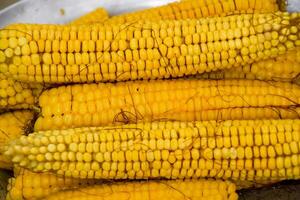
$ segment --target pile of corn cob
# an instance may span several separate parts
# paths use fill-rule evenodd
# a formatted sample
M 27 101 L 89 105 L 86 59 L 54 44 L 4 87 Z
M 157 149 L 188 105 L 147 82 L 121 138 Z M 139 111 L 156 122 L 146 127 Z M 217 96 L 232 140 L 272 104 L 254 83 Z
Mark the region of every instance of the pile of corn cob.
M 288 179 L 300 179 L 300 88 L 299 84 L 300 64 L 300 13 L 288 13 L 279 11 L 280 4 L 275 0 L 185 0 L 163 6 L 110 17 L 104 9 L 100 8 L 66 25 L 12 24 L 0 30 L 0 139 L 0 168 L 13 169 L 14 173 L 8 184 L 6 200 L 33 199 L 79 199 L 125 200 L 152 199 L 238 199 L 236 188 L 260 186 Z

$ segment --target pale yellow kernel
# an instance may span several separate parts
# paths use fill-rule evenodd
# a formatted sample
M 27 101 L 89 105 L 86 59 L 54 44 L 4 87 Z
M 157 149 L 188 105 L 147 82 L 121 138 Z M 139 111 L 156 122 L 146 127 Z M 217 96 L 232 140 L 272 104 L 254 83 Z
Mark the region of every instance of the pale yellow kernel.
M 15 48 L 18 46 L 18 40 L 16 38 L 12 37 L 13 38 L 9 38 L 8 43 L 9 41 L 9 47 L 14 49 Z
M 27 44 L 27 39 L 24 37 L 20 37 L 18 40 L 19 47 L 20 46 L 25 46 L 23 45 Z
M 4 52 L 6 57 L 11 58 L 14 54 L 14 50 L 10 48 L 7 48 Z
M 66 145 L 65 144 L 61 144 L 61 143 L 57 145 L 57 150 L 60 152 L 64 152 L 66 149 Z
M 6 56 L 4 52 L 2 51 L 0 51 L 0 63 L 4 63 L 6 59 Z M 3 71 L 5 70 L 0 70 Z

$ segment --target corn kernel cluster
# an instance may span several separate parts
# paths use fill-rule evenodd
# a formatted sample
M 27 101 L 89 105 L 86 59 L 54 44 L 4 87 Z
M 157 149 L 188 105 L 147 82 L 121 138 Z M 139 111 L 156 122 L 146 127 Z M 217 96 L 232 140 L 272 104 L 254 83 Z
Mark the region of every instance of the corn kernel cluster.
M 101 8 L 98 8 L 93 11 L 74 20 L 69 24 L 74 25 L 80 25 L 89 24 L 100 23 L 108 19 L 110 17 L 105 9 L 100 7 Z
M 206 79 L 247 79 L 270 80 L 280 81 L 295 82 L 299 82 L 300 80 L 299 73 L 300 75 L 300 52 L 298 48 L 297 50 L 291 51 L 287 53 L 272 59 L 263 60 L 252 64 L 239 67 L 235 68 L 196 75 L 197 78 Z
M 54 174 L 48 173 L 35 173 L 25 169 L 21 169 L 17 171 L 19 172 L 15 172 L 15 177 L 9 179 L 8 190 L 9 191 L 7 195 L 6 200 L 26 199 L 31 200 L 36 200 L 41 199 L 47 196 L 55 193 L 59 191 L 69 189 L 73 189 L 90 185 L 94 184 L 98 181 L 89 179 L 84 180 L 80 179 L 69 178 L 58 176 Z
M 166 181 L 132 182 L 125 185 L 120 184 L 102 185 L 98 185 L 85 188 L 81 188 L 80 190 L 74 190 L 62 192 L 52 195 L 48 196 L 45 200 L 64 200 L 69 198 L 75 200 L 95 200 L 95 198 L 99 199 L 108 200 L 116 200 L 114 199 L 123 200 L 139 200 L 144 199 L 151 200 L 155 200 L 159 199 L 164 200 L 170 199 L 174 200 L 187 199 L 195 199 L 220 200 L 224 199 L 233 200 L 237 200 L 238 196 L 236 192 L 236 186 L 233 184 L 228 182 L 209 180 L 185 180 L 183 181 Z
M 22 111 L 16 111 L 4 113 L 0 114 L 0 164 L 0 168 L 8 169 L 12 169 L 12 164 L 10 160 L 5 157 L 2 153 L 4 150 L 4 146 L 12 140 L 17 138 L 20 136 L 25 134 L 26 128 L 33 118 L 33 112 L 26 110 Z
M 15 80 L 10 78 L 6 78 L 3 74 L 0 74 L 0 108 L 1 110 L 10 109 L 26 109 L 31 108 L 35 105 L 37 98 L 38 95 L 42 92 L 43 86 L 39 84 L 34 85 L 21 82 Z
M 159 7 L 152 8 L 140 11 L 114 16 L 106 21 L 108 23 L 119 23 L 132 22 L 137 21 L 137 19 L 151 20 L 186 19 L 190 18 L 191 19 L 218 15 L 223 16 L 234 14 L 248 13 L 259 12 L 274 12 L 278 10 L 278 6 L 275 0 L 256 1 L 254 0 L 198 0 L 189 0 L 187 1 L 181 1 L 172 3 Z
M 35 126 L 35 130 L 45 130 L 62 129 L 89 126 L 102 126 L 121 123 L 134 123 L 140 121 L 157 121 L 176 120 L 185 121 L 243 119 L 272 119 L 276 118 L 295 119 L 299 118 L 300 86 L 291 83 L 267 82 L 252 80 L 203 80 L 191 79 L 189 80 L 174 80 L 138 81 L 112 84 L 108 83 L 90 84 L 81 84 L 68 86 L 64 86 L 45 91 L 40 97 L 39 101 L 41 109 L 41 115 L 37 120 Z
M 229 68 L 249 64 L 281 54 L 300 45 L 298 28 L 295 24 L 299 19 L 299 14 L 273 13 L 271 14 L 247 14 L 224 17 L 206 18 L 176 21 L 172 20 L 155 22 L 146 21 L 127 24 L 119 24 L 80 26 L 38 25 L 12 25 L 0 32 L 0 71 L 8 76 L 22 81 L 55 83 L 82 82 L 116 81 L 178 77 Z
M 141 123 L 114 127 L 82 128 L 63 130 L 36 132 L 13 142 L 7 149 L 5 154 L 11 156 L 13 162 L 17 165 L 39 172 L 51 171 L 63 176 L 76 178 L 117 179 L 134 179 L 163 178 L 176 179 L 210 177 L 238 180 L 277 180 L 299 178 L 300 174 L 299 161 L 300 120 L 248 120 L 218 122 L 214 121 L 192 122 L 163 122 Z

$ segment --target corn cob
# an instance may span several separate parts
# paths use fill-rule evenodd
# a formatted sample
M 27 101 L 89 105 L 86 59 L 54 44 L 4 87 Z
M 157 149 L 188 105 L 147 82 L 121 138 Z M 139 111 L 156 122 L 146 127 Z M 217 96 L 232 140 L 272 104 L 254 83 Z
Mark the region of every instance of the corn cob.
M 245 65 L 282 54 L 300 44 L 298 29 L 300 14 L 273 13 L 271 14 L 237 15 L 220 18 L 211 18 L 194 20 L 147 22 L 138 22 L 134 24 L 77 26 L 41 25 L 13 25 L 0 32 L 0 40 L 3 44 L 0 48 L 0 72 L 18 80 L 34 82 L 44 82 L 51 83 L 116 81 L 178 77 Z M 14 53 L 18 47 L 20 52 Z
M 16 174 L 15 172 L 15 177 L 9 179 L 9 183 L 7 188 L 8 192 L 7 197 L 6 195 L 6 200 L 16 200 L 20 199 L 29 200 L 41 199 L 56 192 L 68 189 L 80 187 L 89 185 L 94 184 L 97 182 L 96 180 L 86 179 L 85 180 L 79 179 L 68 178 L 56 176 L 55 174 L 47 173 L 34 173 L 24 169 L 20 169 Z
M 22 83 L 13 79 L 9 78 L 7 78 L 2 74 L 0 74 L 0 110 L 11 109 L 25 109 L 32 108 L 36 102 L 37 98 L 36 98 L 41 92 L 43 87 L 39 84 L 31 85 L 33 84 Z
M 299 156 L 300 120 L 240 120 L 219 122 L 215 121 L 191 122 L 162 122 L 142 123 L 110 127 L 86 128 L 35 132 L 27 137 L 23 136 L 19 139 L 12 142 L 6 149 L 5 155 L 9 155 L 14 163 L 37 172 L 43 172 L 50 171 L 68 177 L 78 178 L 115 179 L 137 179 L 160 178 L 176 179 L 195 178 L 204 178 L 208 177 L 244 181 L 275 181 L 300 178 Z
M 3 150 L 4 145 L 6 145 L 9 141 L 14 139 L 25 133 L 26 129 L 26 128 L 33 118 L 33 112 L 29 111 L 13 111 L 15 112 L 10 112 L 4 113 L 0 115 L 0 152 L 4 151 Z M 8 160 L 0 153 L 0 168 L 10 169 L 12 167 L 12 163 Z
M 109 17 L 108 13 L 104 8 L 100 7 L 76 19 L 71 22 L 70 25 L 82 25 L 87 24 L 100 23 L 108 19 Z
M 117 183 L 93 186 L 60 192 L 45 198 L 47 200 L 83 200 L 81 199 L 90 200 L 111 200 L 115 199 L 122 200 L 139 200 L 143 199 L 148 200 L 155 200 L 159 199 L 164 200 L 170 199 L 175 200 L 180 200 L 184 199 L 195 200 L 203 199 L 212 200 L 220 200 L 224 199 L 233 200 L 237 200 L 238 196 L 236 192 L 236 186 L 231 183 L 218 180 L 182 180 L 178 181 L 159 181 L 137 182 Z
M 115 84 L 108 83 L 90 84 L 83 84 L 64 86 L 45 91 L 39 98 L 39 104 L 41 108 L 41 113 L 35 124 L 35 130 L 63 129 L 87 126 L 99 126 L 115 124 L 134 123 L 140 121 L 157 121 L 174 120 L 185 121 L 243 119 L 299 118 L 300 110 L 299 106 L 300 98 L 300 86 L 291 83 L 271 82 L 267 83 L 262 81 L 252 80 L 178 80 L 139 81 L 127 82 L 122 82 Z
M 300 68 L 300 51 L 298 50 L 296 51 L 292 51 L 280 56 L 276 58 L 260 61 L 256 63 L 249 65 L 243 66 L 236 68 L 229 69 L 201 74 L 195 76 L 196 78 L 205 79 L 250 79 L 267 80 L 282 81 L 295 82 L 299 82 Z
M 134 22 L 140 19 L 151 20 L 187 19 L 199 18 L 203 17 L 214 16 L 218 15 L 223 16 L 234 14 L 248 13 L 259 12 L 274 12 L 278 10 L 278 6 L 275 0 L 258 1 L 248 0 L 190 0 L 184 1 L 171 3 L 163 6 L 137 11 L 130 13 L 123 14 L 113 17 L 106 21 L 108 23 L 119 23 Z

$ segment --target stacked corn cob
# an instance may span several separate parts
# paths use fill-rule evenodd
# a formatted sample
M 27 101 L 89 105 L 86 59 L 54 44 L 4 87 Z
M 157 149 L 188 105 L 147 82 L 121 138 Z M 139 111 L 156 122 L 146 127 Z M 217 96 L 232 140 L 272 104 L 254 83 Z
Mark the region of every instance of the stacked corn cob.
M 86 186 L 97 183 L 95 182 L 97 181 L 88 179 L 84 180 L 68 178 L 63 177 L 59 177 L 53 174 L 49 173 L 38 174 L 27 170 L 21 169 L 17 169 L 15 172 L 15 177 L 10 179 L 8 185 L 8 189 L 7 200 L 24 199 L 28 199 L 32 200 L 37 199 L 41 199 L 51 194 L 55 193 L 59 191 L 78 187 L 79 186 Z
M 0 36 L 0 40 L 7 43 L 7 49 L 20 47 L 21 51 L 19 55 L 0 52 L 1 72 L 12 78 L 24 81 L 53 83 L 115 81 L 177 77 L 235 67 L 256 62 L 283 54 L 299 45 L 298 27 L 294 25 L 299 21 L 300 16 L 296 14 L 276 13 L 278 14 L 248 14 L 236 15 L 223 18 L 217 18 L 186 20 L 181 21 L 137 22 L 132 27 L 128 24 L 80 26 L 74 27 L 53 25 L 10 25 L 8 31 L 4 30 Z
M 299 106 L 300 100 L 300 86 L 291 83 L 267 82 L 255 80 L 173 80 L 122 82 L 115 84 L 105 83 L 93 84 L 64 86 L 46 91 L 41 95 L 39 101 L 41 109 L 41 115 L 37 120 L 35 126 L 35 130 L 63 129 L 87 126 L 99 126 L 123 123 L 134 123 L 140 121 L 158 121 L 175 120 L 186 121 L 209 120 L 248 119 L 277 119 L 284 118 L 295 119 L 299 118 L 300 110 Z
M 19 88 L 19 83 L 28 84 L 22 88 L 42 83 L 53 84 L 78 83 L 45 90 L 39 98 L 40 113 L 34 127 L 35 132 L 27 136 L 20 136 L 0 150 L 15 164 L 15 177 L 9 180 L 7 200 L 22 199 L 145 199 L 237 199 L 235 183 L 240 187 L 253 183 L 261 185 L 288 179 L 300 179 L 300 142 L 300 86 L 294 83 L 300 72 L 299 52 L 300 38 L 300 14 L 276 12 L 279 8 L 275 0 L 258 1 L 248 0 L 186 0 L 147 10 L 108 18 L 106 11 L 101 8 L 67 25 L 47 25 L 13 24 L 0 32 L 0 76 L 6 77 L 0 84 L 8 99 L 0 99 L 1 105 L 6 108 L 25 108 L 32 107 L 33 102 L 20 95 L 21 89 L 12 90 L 4 86 Z M 98 179 L 140 180 L 127 183 L 101 184 Z M 188 75 L 197 75 L 191 78 L 172 80 L 148 80 L 154 79 L 186 77 Z M 159 179 L 145 182 L 141 179 Z M 201 18 L 208 16 L 225 16 L 221 17 Z M 16 92 L 15 104 L 12 99 Z

